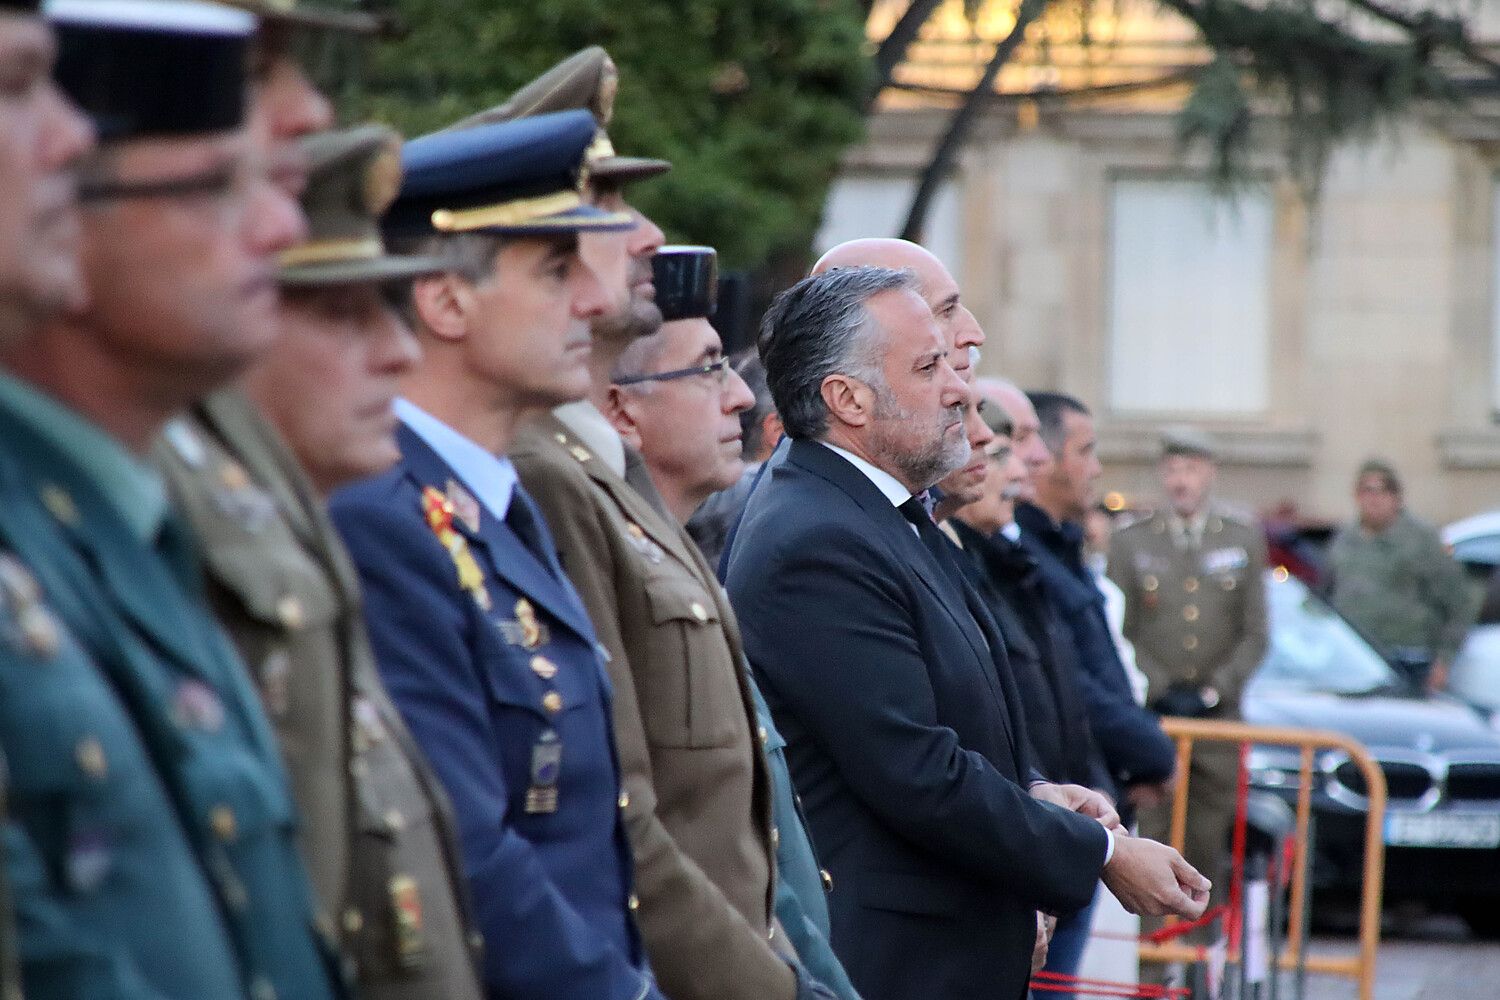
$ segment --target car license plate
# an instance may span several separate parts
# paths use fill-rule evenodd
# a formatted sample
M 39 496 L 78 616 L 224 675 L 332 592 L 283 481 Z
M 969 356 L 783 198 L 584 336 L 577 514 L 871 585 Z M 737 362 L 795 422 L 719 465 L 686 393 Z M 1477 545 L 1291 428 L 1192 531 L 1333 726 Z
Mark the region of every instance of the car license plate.
M 1385 826 L 1385 843 L 1392 846 L 1473 849 L 1485 849 L 1500 846 L 1500 814 L 1435 813 L 1418 815 L 1404 814 L 1387 815 Z

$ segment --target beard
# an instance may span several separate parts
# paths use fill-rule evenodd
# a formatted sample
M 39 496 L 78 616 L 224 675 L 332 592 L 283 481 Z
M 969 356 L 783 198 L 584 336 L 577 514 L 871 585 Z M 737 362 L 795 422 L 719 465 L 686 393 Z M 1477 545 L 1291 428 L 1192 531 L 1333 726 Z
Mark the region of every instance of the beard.
M 939 411 L 925 433 L 918 433 L 914 424 L 915 414 L 900 407 L 884 392 L 878 392 L 874 416 L 875 443 L 879 454 L 891 470 L 906 483 L 916 485 L 917 491 L 930 487 L 963 467 L 971 456 L 970 444 L 962 431 L 963 407 L 957 406 Z M 950 438 L 949 434 L 954 428 L 954 420 L 959 433 Z

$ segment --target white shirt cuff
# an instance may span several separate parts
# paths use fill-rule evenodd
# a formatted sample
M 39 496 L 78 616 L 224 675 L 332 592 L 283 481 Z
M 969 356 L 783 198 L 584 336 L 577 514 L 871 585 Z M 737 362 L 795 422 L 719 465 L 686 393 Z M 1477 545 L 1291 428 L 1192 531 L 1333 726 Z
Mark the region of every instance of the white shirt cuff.
M 1111 861 L 1114 855 L 1116 847 L 1116 836 L 1113 830 L 1106 829 L 1107 841 L 1107 846 L 1105 858 L 1102 867 L 1107 867 Z

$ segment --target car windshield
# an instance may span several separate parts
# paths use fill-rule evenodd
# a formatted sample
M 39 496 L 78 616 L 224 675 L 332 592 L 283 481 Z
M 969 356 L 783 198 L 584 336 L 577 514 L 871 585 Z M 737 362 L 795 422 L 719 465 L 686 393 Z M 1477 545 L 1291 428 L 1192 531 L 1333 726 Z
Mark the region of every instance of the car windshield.
M 1349 624 L 1298 580 L 1279 568 L 1266 574 L 1270 628 L 1270 650 L 1251 683 L 1341 694 L 1360 694 L 1389 689 L 1400 682 L 1391 668 Z

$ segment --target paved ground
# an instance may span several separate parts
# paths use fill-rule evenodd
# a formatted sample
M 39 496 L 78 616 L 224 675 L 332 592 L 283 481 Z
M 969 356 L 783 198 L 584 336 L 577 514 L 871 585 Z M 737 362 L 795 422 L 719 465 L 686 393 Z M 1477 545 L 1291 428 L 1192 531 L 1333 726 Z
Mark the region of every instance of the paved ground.
M 1500 943 L 1474 940 L 1458 918 L 1410 911 L 1387 914 L 1379 956 L 1375 1000 L 1497 1000 L 1500 996 Z M 1305 1000 L 1356 1000 L 1358 994 L 1353 981 L 1323 976 L 1309 976 Z M 1321 936 L 1315 940 L 1314 951 L 1335 954 L 1347 954 L 1356 951 L 1353 936 Z M 1278 1000 L 1294 1000 L 1296 993 L 1285 989 Z

